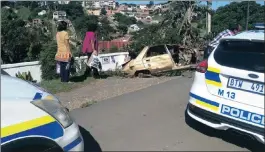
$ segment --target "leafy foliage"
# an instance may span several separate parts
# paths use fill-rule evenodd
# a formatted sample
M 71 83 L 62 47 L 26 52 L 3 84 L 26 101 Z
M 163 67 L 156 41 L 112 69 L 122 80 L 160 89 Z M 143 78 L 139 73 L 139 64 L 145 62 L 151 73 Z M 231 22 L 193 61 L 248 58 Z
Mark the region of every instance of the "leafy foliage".
M 83 9 L 82 4 L 81 6 L 81 1 L 70 1 L 69 4 L 65 5 L 58 5 L 58 10 L 62 10 L 65 11 L 70 20 L 74 20 L 78 18 L 83 17 L 85 15 Z
M 127 26 L 132 24 L 136 24 L 137 20 L 133 17 L 127 17 L 127 16 L 120 13 L 117 13 L 113 16 L 115 20 L 120 24 L 126 25 Z
M 227 29 L 232 24 L 240 24 L 243 28 L 244 29 L 246 28 L 247 8 L 248 2 L 246 1 L 242 1 L 244 2 L 232 2 L 231 4 L 221 7 L 218 8 L 214 14 L 212 18 L 212 26 L 213 30 L 211 30 L 215 33 L 221 32 L 223 30 Z M 249 27 L 250 29 L 253 24 L 253 23 L 260 22 L 264 23 L 264 4 L 263 6 L 253 1 L 249 1 Z
M 89 26 L 93 25 L 97 25 L 98 23 L 98 17 L 93 15 L 89 15 L 87 16 L 83 16 L 76 18 L 73 22 L 73 24 L 75 28 L 78 31 L 76 31 L 78 36 L 82 39 L 84 38 L 85 34 L 86 33 Z
M 31 75 L 30 71 L 26 72 L 21 72 L 23 73 L 18 72 L 16 75 L 16 77 L 24 80 L 32 82 L 37 82 L 34 80 L 33 79 Z
M 190 48 L 201 48 L 218 33 L 228 28 L 231 24 L 238 23 L 245 28 L 246 22 L 247 2 L 233 2 L 230 4 L 219 8 L 215 11 L 210 10 L 205 6 L 197 2 L 193 1 L 176 1 L 170 3 L 170 8 L 162 16 L 163 20 L 157 25 L 153 25 L 146 27 L 138 32 L 133 34 L 133 42 L 130 46 L 135 52 L 139 52 L 144 46 L 149 45 L 170 43 L 179 44 L 186 46 Z M 249 2 L 250 7 L 249 16 L 249 23 L 250 29 L 252 24 L 258 22 L 264 22 L 264 6 L 259 5 L 255 2 Z M 206 34 L 206 14 L 208 11 L 212 16 L 212 29 L 213 33 Z
M 102 15 L 106 15 L 107 13 L 106 9 L 104 8 L 102 8 L 100 14 Z
M 99 20 L 100 24 L 98 30 L 98 38 L 104 38 L 104 40 L 110 40 L 114 37 L 110 36 L 114 33 L 116 33 L 116 31 L 111 25 L 110 27 L 110 23 L 107 17 L 101 17 Z
M 51 40 L 51 35 L 47 34 L 44 28 L 38 27 L 30 26 L 32 27 L 26 27 L 26 21 L 25 21 L 12 10 L 14 9 L 8 9 L 2 8 L 1 11 L 2 23 L 1 30 L 1 51 L 2 59 L 4 63 L 16 63 L 28 61 L 34 61 L 39 59 L 39 55 L 42 49 L 42 44 L 46 42 Z M 49 24 L 47 21 L 44 25 L 49 27 L 50 22 Z
M 111 46 L 110 50 L 109 51 L 110 53 L 119 52 L 119 50 L 117 46 Z
M 117 25 L 119 26 L 117 27 L 119 31 L 122 31 L 120 32 L 124 35 L 127 33 L 128 29 L 129 28 L 125 25 L 123 24 L 119 24 L 121 25 Z
M 27 57 L 28 47 L 30 44 L 30 40 L 28 39 L 29 35 L 27 28 L 24 27 L 26 23 L 22 20 L 20 18 L 19 20 L 17 15 L 10 9 L 1 9 L 2 24 L 1 29 L 1 53 L 2 59 L 4 63 L 16 63 L 25 61 Z
M 189 1 L 178 1 L 176 2 L 172 2 L 168 11 L 163 14 L 163 19 L 161 23 L 155 25 L 151 25 L 137 32 L 133 36 L 133 42 L 130 48 L 137 52 L 139 52 L 143 47 L 147 45 L 166 44 L 180 44 L 185 45 L 191 47 L 196 47 L 201 40 L 199 34 L 200 32 L 196 26 L 192 26 L 192 24 L 196 19 L 193 14 L 195 13 L 197 6 L 195 2 Z
M 55 41 L 51 41 L 53 42 L 47 43 L 44 45 L 44 49 L 40 54 L 40 61 L 41 65 L 42 77 L 44 80 L 49 80 L 53 79 L 58 78 L 58 74 L 56 74 L 56 65 L 55 56 L 57 49 L 57 43 L 56 45 Z
M 17 13 L 21 19 L 26 20 L 29 18 L 30 14 L 31 14 L 30 9 L 29 9 L 25 7 L 21 7 L 18 11 L 18 13 Z

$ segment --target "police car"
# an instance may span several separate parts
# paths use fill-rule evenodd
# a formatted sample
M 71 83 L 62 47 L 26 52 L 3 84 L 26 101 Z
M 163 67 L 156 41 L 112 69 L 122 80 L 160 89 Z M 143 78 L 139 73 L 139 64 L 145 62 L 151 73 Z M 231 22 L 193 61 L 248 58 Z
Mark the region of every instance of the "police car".
M 80 133 L 78 125 L 72 120 L 68 114 L 68 112 L 61 104 L 59 100 L 54 96 L 43 89 L 32 83 L 13 77 L 7 75 L 1 74 L 1 150 L 4 152 L 21 152 L 32 151 L 36 152 L 41 151 L 84 151 L 84 146 L 83 139 Z
M 264 143 L 264 74 L 265 68 L 264 59 L 265 55 L 264 42 L 264 30 L 257 30 L 253 31 L 245 31 L 233 36 L 226 37 L 221 39 L 220 43 L 213 51 L 207 60 L 205 60 L 198 64 L 190 93 L 189 101 L 186 112 L 188 117 L 193 119 L 213 128 L 221 130 L 226 130 L 230 129 L 250 136 L 262 143 Z

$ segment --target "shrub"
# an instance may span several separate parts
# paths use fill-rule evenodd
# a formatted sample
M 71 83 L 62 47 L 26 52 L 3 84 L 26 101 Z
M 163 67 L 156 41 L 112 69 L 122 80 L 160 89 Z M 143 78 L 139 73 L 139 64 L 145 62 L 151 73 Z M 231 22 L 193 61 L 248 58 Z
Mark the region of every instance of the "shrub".
M 42 75 L 41 74 L 42 79 L 47 80 L 49 80 L 54 79 L 59 77 L 58 73 L 57 75 L 56 72 L 56 65 L 55 56 L 57 49 L 57 45 L 55 41 L 48 43 L 44 45 L 43 49 L 40 54 L 40 59 Z
M 33 80 L 32 76 L 31 75 L 30 71 L 26 72 L 21 72 L 23 73 L 18 72 L 16 75 L 16 77 L 24 80 L 32 82 L 36 82 L 36 80 Z
M 110 53 L 119 52 L 119 48 L 116 46 L 115 45 L 111 46 L 111 48 L 109 50 Z

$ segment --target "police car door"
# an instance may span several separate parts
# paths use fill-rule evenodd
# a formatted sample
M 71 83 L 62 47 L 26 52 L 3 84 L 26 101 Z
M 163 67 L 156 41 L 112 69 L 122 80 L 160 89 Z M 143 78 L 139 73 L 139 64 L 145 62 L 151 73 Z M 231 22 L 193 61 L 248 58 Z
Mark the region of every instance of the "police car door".
M 264 45 L 264 41 L 236 40 L 228 39 L 224 39 L 209 57 L 208 62 L 208 69 L 205 75 L 207 88 L 210 93 L 221 98 L 227 99 L 228 101 L 240 103 L 246 105 L 253 107 L 264 109 Z

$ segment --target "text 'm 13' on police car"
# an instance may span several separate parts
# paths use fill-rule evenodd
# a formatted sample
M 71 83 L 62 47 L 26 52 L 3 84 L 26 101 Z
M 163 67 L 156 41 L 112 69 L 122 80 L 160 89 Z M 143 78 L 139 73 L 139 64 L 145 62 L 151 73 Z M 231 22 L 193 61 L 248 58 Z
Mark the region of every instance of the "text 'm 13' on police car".
M 4 152 L 22 152 L 35 151 L 33 152 L 48 151 L 50 152 L 55 151 L 84 151 L 84 145 L 82 136 L 79 130 L 79 126 L 72 120 L 67 111 L 56 97 L 34 84 L 11 76 L 1 74 L 1 150 Z
M 190 93 L 189 103 L 186 111 L 188 116 L 206 125 L 216 129 L 223 130 L 232 129 L 248 135 L 252 137 L 260 142 L 264 143 L 264 69 L 265 63 L 264 56 L 265 51 L 264 46 L 264 30 L 256 30 L 254 31 L 246 31 L 234 36 L 231 36 L 223 38 L 218 46 L 213 50 L 208 59 L 198 64 Z

